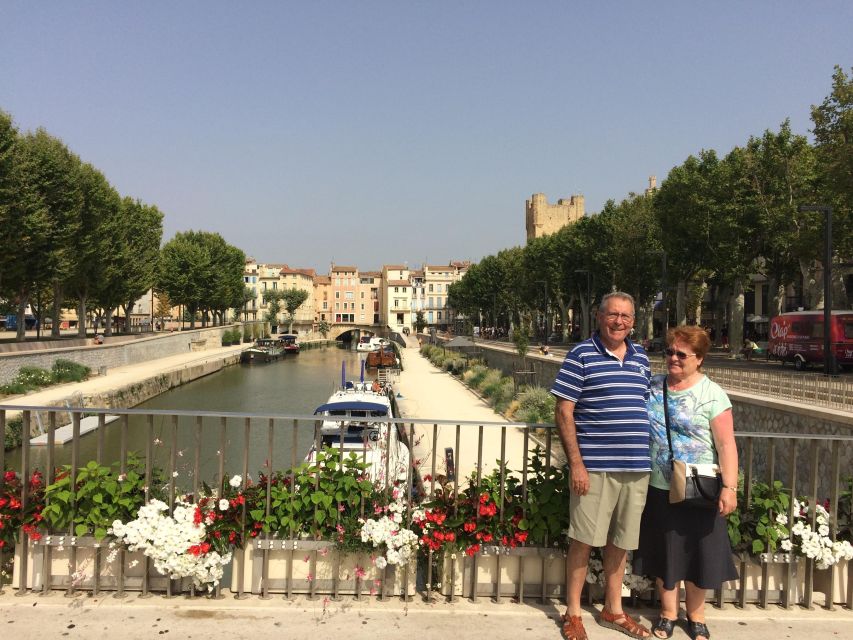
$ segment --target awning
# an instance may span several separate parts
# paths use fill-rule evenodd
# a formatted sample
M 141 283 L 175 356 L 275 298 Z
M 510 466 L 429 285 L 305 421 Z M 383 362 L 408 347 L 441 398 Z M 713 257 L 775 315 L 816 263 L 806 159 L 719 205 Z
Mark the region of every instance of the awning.
M 387 415 L 388 411 L 388 407 L 382 404 L 370 402 L 356 401 L 348 401 L 344 402 L 335 402 L 322 405 L 315 410 L 314 415 L 333 410 L 342 411 L 368 411 L 372 412 L 376 415 Z

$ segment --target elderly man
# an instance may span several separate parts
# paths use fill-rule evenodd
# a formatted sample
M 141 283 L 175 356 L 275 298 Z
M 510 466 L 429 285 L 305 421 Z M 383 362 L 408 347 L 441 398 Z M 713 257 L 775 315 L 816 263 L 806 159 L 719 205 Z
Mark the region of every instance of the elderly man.
M 634 324 L 635 311 L 633 298 L 620 291 L 603 296 L 597 316 L 598 332 L 568 352 L 551 390 L 556 397 L 556 425 L 569 462 L 571 489 L 569 536 L 571 540 L 567 560 L 567 611 L 563 619 L 563 633 L 567 640 L 587 640 L 581 617 L 581 592 L 585 582 L 591 547 L 604 547 L 605 603 L 597 623 L 636 638 L 647 638 L 651 633 L 622 610 L 621 590 L 627 551 L 638 547 L 640 521 L 645 502 L 650 472 L 649 447 L 649 421 L 646 406 L 649 390 L 650 368 L 646 352 L 628 339 Z

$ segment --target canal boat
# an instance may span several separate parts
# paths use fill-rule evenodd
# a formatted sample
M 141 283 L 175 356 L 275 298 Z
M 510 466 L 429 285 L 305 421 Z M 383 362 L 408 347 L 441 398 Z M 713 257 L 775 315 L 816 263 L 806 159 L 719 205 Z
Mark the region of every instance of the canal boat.
M 366 364 L 368 368 L 390 368 L 399 367 L 400 362 L 396 352 L 392 345 L 388 344 L 382 346 L 377 350 L 368 353 L 366 359 Z
M 300 351 L 300 346 L 297 335 L 292 334 L 282 334 L 279 338 L 279 342 L 284 354 L 298 354 Z
M 276 340 L 265 338 L 257 340 L 255 344 L 241 353 L 241 363 L 247 364 L 266 363 L 276 360 L 282 355 L 283 351 L 282 347 L 278 345 Z
M 362 336 L 356 346 L 356 350 L 360 352 L 372 352 L 378 350 L 383 346 L 387 345 L 390 342 L 386 339 L 374 336 Z
M 406 480 L 410 457 L 408 446 L 401 439 L 398 425 L 388 419 L 394 417 L 392 406 L 393 390 L 387 385 L 382 385 L 377 381 L 364 383 L 363 378 L 360 382 L 348 381 L 313 412 L 322 418 L 319 435 L 319 445 L 324 448 L 338 448 L 344 456 L 354 452 L 362 462 L 366 463 L 370 479 L 377 484 L 387 485 Z M 316 460 L 317 443 L 317 438 L 306 459 L 309 463 Z

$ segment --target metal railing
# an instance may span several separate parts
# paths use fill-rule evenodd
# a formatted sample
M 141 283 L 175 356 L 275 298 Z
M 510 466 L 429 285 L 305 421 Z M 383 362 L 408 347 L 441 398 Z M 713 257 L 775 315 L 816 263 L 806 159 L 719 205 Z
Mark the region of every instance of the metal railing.
M 8 411 L 22 411 L 24 435 L 31 433 L 35 414 L 45 416 L 48 438 L 37 465 L 28 437 L 13 455 L 0 450 L 0 469 L 15 458 L 13 466 L 25 479 L 40 465 L 46 484 L 54 481 L 58 461 L 70 465 L 71 486 L 75 485 L 84 443 L 97 463 L 115 462 L 125 474 L 132 446 L 137 442 L 145 466 L 145 499 L 159 464 L 163 468 L 170 505 L 182 492 L 197 500 L 205 479 L 213 486 L 224 486 L 225 479 L 236 470 L 245 480 L 254 469 L 266 468 L 267 496 L 275 467 L 284 460 L 294 467 L 304 459 L 306 444 L 320 445 L 320 423 L 316 416 L 304 416 L 151 410 L 71 408 L 73 437 L 65 447 L 55 444 L 58 421 L 69 414 L 69 407 L 0 407 L 0 431 L 5 431 Z M 553 465 L 558 444 L 553 426 L 518 423 L 489 423 L 396 418 L 396 435 L 412 450 L 403 486 L 408 507 L 442 487 L 456 498 L 464 490 L 466 477 L 478 490 L 488 474 L 496 474 L 500 487 L 505 487 L 510 474 L 518 478 L 517 492 L 521 509 L 526 510 L 532 462 L 537 458 L 545 465 Z M 853 436 L 813 436 L 741 432 L 737 437 L 747 505 L 751 502 L 754 482 L 782 480 L 794 495 L 807 495 L 812 504 L 828 497 L 832 539 L 836 537 L 840 504 L 848 514 L 853 505 L 842 503 L 841 476 L 853 467 Z M 419 589 L 424 598 L 437 599 L 435 571 L 443 570 L 448 577 L 440 594 L 447 599 L 489 597 L 498 601 L 510 594 L 519 604 L 535 596 L 543 601 L 564 593 L 564 575 L 549 583 L 549 563 L 563 555 L 553 540 L 545 539 L 539 551 L 523 544 L 517 549 L 485 546 L 470 556 L 453 554 L 442 568 L 432 550 L 420 566 Z M 39 549 L 39 555 L 16 554 L 17 591 L 64 589 L 68 592 L 114 590 L 118 598 L 128 590 L 159 591 L 170 597 L 181 591 L 194 595 L 194 588 L 152 575 L 146 559 L 142 577 L 128 574 L 123 551 L 119 551 L 117 574 L 107 579 L 101 575 L 106 543 L 75 535 L 72 524 L 68 531 L 52 532 L 33 545 L 22 529 L 17 542 L 21 550 Z M 332 542 L 262 535 L 252 541 L 252 553 L 236 554 L 232 590 L 239 599 L 251 592 L 267 598 L 272 593 L 318 595 L 317 583 L 300 581 L 293 576 L 293 553 L 307 553 L 312 568 Z M 814 600 L 814 562 L 805 562 L 805 587 L 801 597 L 794 595 L 795 559 L 786 554 L 762 556 L 760 588 L 753 594 L 742 579 L 734 591 L 719 589 L 713 596 L 715 603 L 757 601 L 762 607 L 775 600 L 788 608 L 797 602 L 810 608 Z M 365 588 L 357 579 L 344 590 L 342 580 L 336 572 L 327 588 L 334 597 L 346 592 L 361 598 Z M 270 554 L 284 551 L 292 553 L 283 579 L 270 573 Z M 68 550 L 66 575 L 53 574 L 51 557 L 61 546 Z M 84 548 L 92 567 L 91 579 L 80 581 L 78 552 Z M 79 424 L 84 414 L 99 416 L 95 432 L 81 437 Z M 781 586 L 769 587 L 768 572 L 778 563 L 784 568 Z M 378 596 L 385 600 L 390 594 L 391 575 L 386 567 Z M 402 570 L 403 584 L 414 584 L 413 567 L 406 565 Z M 503 488 L 497 516 L 503 523 L 513 515 L 505 511 Z M 516 579 L 505 579 L 502 563 L 514 562 Z M 31 560 L 40 564 L 41 579 L 29 581 Z M 117 447 L 117 459 L 107 460 L 105 451 L 111 442 Z M 20 498 L 24 511 L 30 498 L 25 481 Z M 477 567 L 488 560 L 498 565 L 484 574 Z M 107 413 L 120 415 L 111 427 L 104 421 Z M 389 489 L 392 475 L 387 467 L 382 486 Z M 853 590 L 848 590 L 845 603 L 853 608 Z M 832 609 L 834 595 L 830 589 L 825 605 Z M 246 576 L 258 572 L 247 590 Z M 271 507 L 267 497 L 264 514 L 269 515 Z M 411 590 L 404 587 L 403 598 L 411 597 Z M 215 597 L 222 597 L 221 585 L 215 590 Z M 535 584 L 525 573 L 535 573 Z M 188 480 L 179 487 L 178 476 Z M 740 572 L 747 568 L 743 558 Z
M 853 412 L 853 376 L 828 376 L 818 373 L 757 370 L 738 367 L 720 367 L 704 365 L 702 371 L 726 390 L 747 392 L 788 401 Z M 666 364 L 657 359 L 652 359 L 652 371 L 657 374 L 666 372 Z

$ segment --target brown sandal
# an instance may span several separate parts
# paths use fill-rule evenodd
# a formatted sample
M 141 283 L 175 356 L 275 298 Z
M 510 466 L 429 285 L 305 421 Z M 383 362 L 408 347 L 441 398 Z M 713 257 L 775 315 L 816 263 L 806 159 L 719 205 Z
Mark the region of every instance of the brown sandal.
M 643 640 L 651 637 L 651 632 L 645 627 L 632 618 L 626 613 L 613 614 L 603 609 L 598 620 L 599 625 L 619 631 L 631 637 Z
M 562 631 L 563 637 L 567 640 L 589 640 L 582 622 L 581 616 L 571 616 L 567 613 L 562 618 Z

